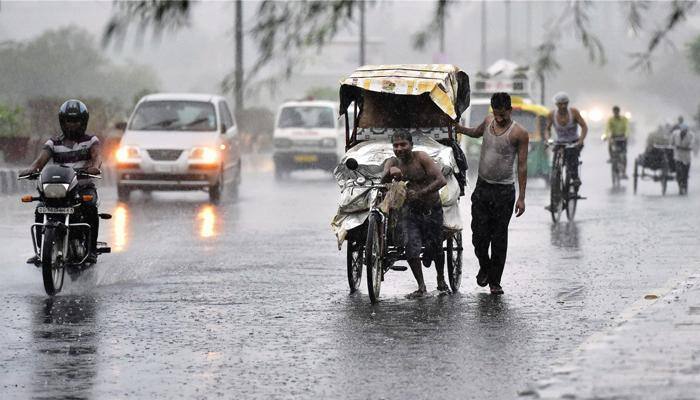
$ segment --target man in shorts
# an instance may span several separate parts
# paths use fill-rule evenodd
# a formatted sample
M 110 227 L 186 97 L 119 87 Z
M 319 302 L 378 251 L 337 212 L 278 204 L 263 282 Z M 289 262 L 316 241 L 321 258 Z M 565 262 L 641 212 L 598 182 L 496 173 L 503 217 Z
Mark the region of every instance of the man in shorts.
M 413 150 L 413 139 L 411 133 L 407 131 L 399 131 L 392 136 L 392 143 L 395 156 L 386 162 L 384 168 L 383 182 L 388 182 L 392 180 L 407 180 L 407 189 L 406 200 L 400 211 L 404 250 L 409 265 L 418 284 L 418 290 L 408 295 L 407 298 L 418 298 L 426 296 L 427 292 L 421 268 L 421 260 L 420 255 L 422 247 L 426 247 L 426 253 L 437 259 L 441 250 L 442 236 L 443 214 L 439 191 L 447 182 L 438 164 L 425 152 Z M 448 288 L 444 278 L 444 263 L 436 261 L 438 290 L 447 292 Z M 429 260 L 424 253 L 424 260 Z

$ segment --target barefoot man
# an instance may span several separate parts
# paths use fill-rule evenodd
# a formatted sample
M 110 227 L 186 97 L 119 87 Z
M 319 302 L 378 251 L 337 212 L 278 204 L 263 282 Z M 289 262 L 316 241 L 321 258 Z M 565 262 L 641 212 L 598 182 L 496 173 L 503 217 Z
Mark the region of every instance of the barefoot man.
M 525 212 L 525 194 L 527 174 L 527 160 L 529 136 L 527 131 L 519 124 L 511 119 L 511 97 L 503 92 L 493 94 L 491 101 L 492 115 L 488 115 L 477 128 L 467 128 L 457 125 L 457 131 L 474 138 L 483 137 L 477 183 L 471 198 L 472 202 L 472 240 L 480 268 L 476 278 L 479 286 L 489 285 L 492 294 L 502 295 L 501 279 L 506 259 L 508 240 L 508 228 L 514 205 L 517 218 Z M 514 165 L 516 154 L 519 188 L 517 200 L 515 200 L 514 173 Z
M 444 263 L 438 261 L 438 246 L 441 252 L 443 217 L 441 201 L 438 192 L 447 182 L 439 166 L 427 153 L 420 151 L 413 151 L 412 134 L 407 131 L 400 131 L 393 135 L 392 140 L 393 149 L 395 156 L 385 162 L 383 180 L 385 183 L 393 180 L 404 180 L 408 182 L 406 200 L 403 206 L 400 210 L 403 233 L 403 243 L 408 263 L 418 284 L 418 290 L 408 295 L 407 298 L 415 298 L 424 297 L 427 292 L 422 272 L 420 255 L 422 246 L 426 246 L 426 252 L 431 256 L 435 253 L 438 286 L 438 290 L 444 291 L 448 290 L 444 277 Z M 424 264 L 429 265 L 429 260 L 424 253 Z

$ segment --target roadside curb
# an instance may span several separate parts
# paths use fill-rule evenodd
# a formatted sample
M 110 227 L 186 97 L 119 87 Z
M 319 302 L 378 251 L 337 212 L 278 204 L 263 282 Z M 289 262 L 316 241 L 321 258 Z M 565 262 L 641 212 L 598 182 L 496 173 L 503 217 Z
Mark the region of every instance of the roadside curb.
M 700 275 L 693 273 L 672 285 L 667 284 L 636 302 L 620 315 L 624 319 L 615 326 L 596 333 L 590 337 L 573 352 L 566 362 L 562 362 L 553 369 L 551 375 L 532 384 L 518 393 L 519 398 L 548 400 L 618 398 L 696 398 L 700 393 L 697 388 L 698 378 L 692 372 L 697 370 L 696 353 L 688 350 L 697 348 L 697 334 L 700 330 L 700 311 Z M 662 336 L 657 332 L 665 332 Z

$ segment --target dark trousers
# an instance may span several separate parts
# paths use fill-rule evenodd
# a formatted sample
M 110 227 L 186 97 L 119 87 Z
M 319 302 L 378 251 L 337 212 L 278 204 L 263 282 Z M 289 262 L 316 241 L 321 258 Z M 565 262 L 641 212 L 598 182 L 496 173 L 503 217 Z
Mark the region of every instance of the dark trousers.
M 475 253 L 480 265 L 480 274 L 486 274 L 490 284 L 500 284 L 506 259 L 508 242 L 508 227 L 514 209 L 515 195 L 515 189 L 513 184 L 502 185 L 498 184 L 491 184 L 479 179 L 471 197 L 472 205 L 472 241 Z
M 676 160 L 676 176 L 679 187 L 681 190 L 686 191 L 688 186 L 688 181 L 690 164 L 686 164 Z
M 564 148 L 564 160 L 566 164 L 567 169 L 572 179 L 579 178 L 579 164 L 580 148 Z
M 97 206 L 98 200 L 97 192 L 95 186 L 92 184 L 86 184 L 79 188 L 79 195 L 93 195 L 93 200 L 89 202 L 84 202 L 80 208 L 80 214 L 84 222 L 89 224 L 91 229 L 91 236 L 90 251 L 95 251 L 97 247 L 97 239 L 99 227 L 99 219 Z M 43 215 L 35 211 L 35 223 L 43 223 Z M 37 233 L 37 246 L 41 246 L 42 233 L 40 229 Z M 44 206 L 41 203 L 37 206 Z

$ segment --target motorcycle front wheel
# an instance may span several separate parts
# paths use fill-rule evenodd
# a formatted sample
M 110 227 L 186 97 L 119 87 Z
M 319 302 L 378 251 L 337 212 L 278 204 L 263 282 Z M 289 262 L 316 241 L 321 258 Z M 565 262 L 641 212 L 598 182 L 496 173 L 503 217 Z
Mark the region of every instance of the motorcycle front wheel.
M 63 247 L 62 239 L 56 230 L 52 228 L 48 228 L 44 231 L 41 249 L 41 260 L 43 281 L 45 290 L 48 296 L 53 296 L 61 291 L 63 285 L 65 272 L 65 267 L 62 255 L 60 254 Z

